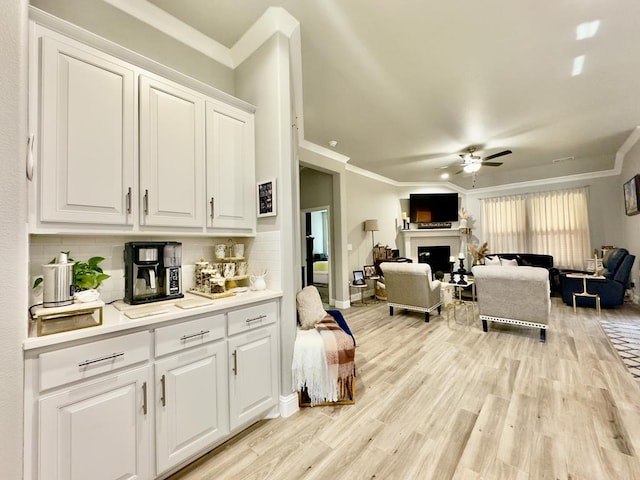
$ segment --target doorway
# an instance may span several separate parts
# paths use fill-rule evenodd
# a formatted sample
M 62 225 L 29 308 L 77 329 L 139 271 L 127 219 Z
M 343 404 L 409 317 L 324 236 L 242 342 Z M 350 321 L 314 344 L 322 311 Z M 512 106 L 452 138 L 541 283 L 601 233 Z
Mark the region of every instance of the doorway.
M 305 234 L 302 247 L 303 257 L 302 262 L 303 266 L 303 285 L 315 285 L 319 292 L 323 303 L 328 307 L 330 303 L 331 273 L 331 255 L 330 210 L 328 206 L 323 206 L 302 210 L 302 220 Z

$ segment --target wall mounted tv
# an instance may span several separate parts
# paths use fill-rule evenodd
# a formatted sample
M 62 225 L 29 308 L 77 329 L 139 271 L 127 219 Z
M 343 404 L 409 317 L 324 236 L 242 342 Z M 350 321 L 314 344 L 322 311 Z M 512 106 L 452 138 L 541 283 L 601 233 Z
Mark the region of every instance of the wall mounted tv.
M 415 223 L 450 222 L 454 222 L 458 220 L 458 193 L 432 193 L 430 194 L 410 194 L 410 222 Z

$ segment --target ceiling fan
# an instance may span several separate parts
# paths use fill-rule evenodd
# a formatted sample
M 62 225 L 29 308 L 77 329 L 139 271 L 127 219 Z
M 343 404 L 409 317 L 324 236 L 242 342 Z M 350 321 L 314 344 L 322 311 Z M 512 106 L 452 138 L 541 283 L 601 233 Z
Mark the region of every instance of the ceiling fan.
M 475 154 L 479 147 L 472 146 L 467 148 L 464 152 L 459 154 L 463 161 L 460 165 L 464 168 L 455 174 L 463 173 L 461 172 L 476 174 L 482 166 L 499 166 L 503 164 L 502 162 L 493 162 L 489 160 L 506 155 L 511 154 L 511 150 L 506 150 L 484 157 Z

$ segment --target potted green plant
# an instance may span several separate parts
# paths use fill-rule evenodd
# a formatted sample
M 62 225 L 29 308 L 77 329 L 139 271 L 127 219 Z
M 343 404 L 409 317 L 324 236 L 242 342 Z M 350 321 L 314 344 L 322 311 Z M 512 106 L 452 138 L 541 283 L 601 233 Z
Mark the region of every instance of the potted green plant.
M 439 271 L 436 271 L 434 275 L 436 280 L 442 281 L 444 278 L 444 273 L 442 271 L 438 270 Z

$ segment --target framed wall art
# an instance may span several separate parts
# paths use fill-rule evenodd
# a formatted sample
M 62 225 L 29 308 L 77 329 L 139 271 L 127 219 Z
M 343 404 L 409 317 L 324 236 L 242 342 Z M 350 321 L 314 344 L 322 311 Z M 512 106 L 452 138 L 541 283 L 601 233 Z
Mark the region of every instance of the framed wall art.
M 257 217 L 277 216 L 276 203 L 276 185 L 275 178 L 257 183 Z
M 636 175 L 624 183 L 623 192 L 624 194 L 625 212 L 627 216 L 634 215 L 640 213 L 638 206 L 638 196 L 640 185 L 640 175 Z

